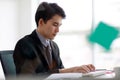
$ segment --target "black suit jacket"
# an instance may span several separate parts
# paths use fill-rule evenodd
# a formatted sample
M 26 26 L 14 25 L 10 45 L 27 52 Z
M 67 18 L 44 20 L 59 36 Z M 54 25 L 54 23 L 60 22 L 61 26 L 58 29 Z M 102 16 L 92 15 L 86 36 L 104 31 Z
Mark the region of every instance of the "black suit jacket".
M 51 46 L 52 50 L 52 56 L 55 62 L 56 62 L 56 67 L 55 65 L 54 69 L 50 70 L 48 66 L 47 62 L 43 54 L 45 53 L 44 48 L 43 50 L 43 45 L 40 41 L 37 35 L 35 29 L 32 33 L 32 34 L 26 36 L 18 41 L 15 48 L 13 56 L 15 65 L 16 67 L 16 73 L 19 74 L 29 74 L 44 73 L 50 73 L 59 72 L 58 69 L 64 68 L 61 60 L 59 54 L 59 49 L 56 43 L 52 41 L 50 41 Z

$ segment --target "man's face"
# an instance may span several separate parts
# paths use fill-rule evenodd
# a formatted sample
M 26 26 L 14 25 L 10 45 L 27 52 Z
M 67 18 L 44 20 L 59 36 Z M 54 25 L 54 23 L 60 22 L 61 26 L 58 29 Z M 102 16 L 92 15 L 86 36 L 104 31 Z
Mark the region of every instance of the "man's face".
M 50 20 L 48 20 L 45 24 L 43 20 L 42 24 L 37 28 L 41 28 L 38 30 L 41 30 L 41 34 L 47 39 L 54 39 L 54 38 L 57 34 L 59 31 L 59 27 L 61 26 L 62 22 L 62 17 L 58 15 L 53 16 Z

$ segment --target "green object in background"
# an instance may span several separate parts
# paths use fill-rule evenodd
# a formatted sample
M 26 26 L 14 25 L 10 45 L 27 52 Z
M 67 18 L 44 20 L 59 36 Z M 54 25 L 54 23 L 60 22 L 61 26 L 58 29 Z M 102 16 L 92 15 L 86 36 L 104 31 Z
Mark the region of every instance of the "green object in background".
M 100 45 L 106 49 L 107 50 L 109 50 L 112 42 L 116 37 L 117 39 L 118 33 L 119 35 L 119 30 L 114 27 L 103 22 L 100 22 L 94 31 L 89 35 L 88 40 L 93 43 L 96 43 Z

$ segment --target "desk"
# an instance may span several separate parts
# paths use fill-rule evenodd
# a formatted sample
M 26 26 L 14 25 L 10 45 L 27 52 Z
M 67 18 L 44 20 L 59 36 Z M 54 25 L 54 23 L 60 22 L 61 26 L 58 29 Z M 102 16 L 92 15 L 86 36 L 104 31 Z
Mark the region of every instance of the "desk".
M 7 80 L 120 80 L 120 79 L 115 79 L 115 76 L 114 73 L 111 74 L 105 74 L 106 75 L 98 76 L 98 77 L 83 77 L 81 76 L 81 77 L 76 77 L 76 78 L 65 78 L 65 79 L 64 78 L 59 78 L 59 79 L 47 79 L 49 76 L 46 75 L 44 76 L 42 75 L 42 76 L 38 75 L 37 76 L 30 76 L 30 75 L 26 76 L 25 75 L 24 76 L 18 76 L 18 77 L 7 77 Z M 50 76 L 51 76 L 51 75 Z

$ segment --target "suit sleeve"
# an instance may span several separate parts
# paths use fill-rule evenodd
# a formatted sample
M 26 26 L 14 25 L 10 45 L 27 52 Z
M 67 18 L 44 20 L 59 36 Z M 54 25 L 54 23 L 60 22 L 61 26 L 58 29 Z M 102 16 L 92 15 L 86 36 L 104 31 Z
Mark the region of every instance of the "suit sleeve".
M 26 44 L 26 42 L 22 40 L 20 40 L 16 45 L 13 56 L 15 65 L 16 67 L 16 73 L 19 74 L 23 74 L 21 73 L 26 74 L 30 73 L 28 74 L 32 73 L 30 74 L 35 73 L 35 69 L 34 71 L 35 67 L 36 65 L 37 67 L 37 63 L 35 62 L 38 62 L 34 59 L 33 59 L 35 55 L 31 53 L 33 53 L 33 52 L 30 46 Z M 34 67 L 33 65 L 34 63 Z

